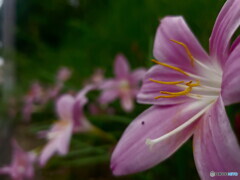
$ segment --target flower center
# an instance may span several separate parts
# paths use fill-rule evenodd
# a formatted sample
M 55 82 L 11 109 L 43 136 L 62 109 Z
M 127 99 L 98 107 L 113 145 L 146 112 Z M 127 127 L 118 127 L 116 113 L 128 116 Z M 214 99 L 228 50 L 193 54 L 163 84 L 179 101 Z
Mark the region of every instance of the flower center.
M 210 100 L 215 99 L 219 96 L 221 89 L 222 76 L 222 72 L 218 70 L 214 70 L 217 68 L 212 64 L 206 65 L 194 58 L 186 44 L 183 43 L 178 41 L 172 40 L 170 40 L 184 47 L 185 50 L 190 60 L 192 67 L 196 68 L 197 71 L 200 72 L 200 76 L 185 71 L 180 68 L 164 63 L 158 61 L 154 59 L 152 61 L 157 64 L 171 69 L 176 71 L 186 76 L 186 79 L 191 79 L 189 80 L 176 81 L 170 82 L 155 80 L 151 78 L 149 80 L 156 83 L 169 85 L 172 86 L 172 85 L 177 86 L 184 89 L 182 91 L 176 92 L 161 91 L 159 92 L 163 95 L 157 96 L 156 95 L 155 99 L 164 98 L 172 98 L 182 96 L 186 96 L 197 99 L 205 99 L 203 98 L 212 99 Z
M 121 80 L 119 84 L 120 91 L 123 93 L 126 92 L 128 92 L 130 88 L 129 82 L 126 80 Z
M 64 130 L 65 129 L 67 128 L 70 122 L 65 120 L 61 120 L 55 123 L 53 128 L 52 128 L 50 132 L 48 132 L 47 137 L 49 140 L 53 139 L 59 136 Z
M 21 165 L 17 168 L 19 173 L 22 174 L 25 172 L 25 167 Z
M 194 58 L 186 44 L 173 40 L 172 41 L 184 47 L 185 50 L 190 60 L 192 66 L 197 74 L 190 73 L 183 70 L 177 67 L 172 66 L 158 61 L 153 59 L 152 61 L 158 64 L 176 71 L 182 74 L 187 77 L 183 80 L 170 82 L 155 80 L 150 78 L 149 80 L 156 83 L 165 84 L 171 86 L 176 86 L 184 89 L 179 92 L 175 92 L 159 91 L 162 95 L 155 97 L 155 99 L 164 98 L 172 98 L 182 96 L 186 96 L 200 100 L 195 102 L 190 104 L 181 111 L 183 114 L 195 109 L 196 108 L 200 108 L 202 109 L 182 124 L 171 131 L 155 139 L 149 139 L 151 138 L 146 139 L 146 144 L 151 148 L 156 144 L 161 142 L 174 135 L 178 133 L 187 127 L 192 123 L 197 120 L 200 116 L 208 110 L 217 99 L 221 91 L 222 75 L 222 71 L 219 65 L 213 61 L 207 64 L 201 62 Z

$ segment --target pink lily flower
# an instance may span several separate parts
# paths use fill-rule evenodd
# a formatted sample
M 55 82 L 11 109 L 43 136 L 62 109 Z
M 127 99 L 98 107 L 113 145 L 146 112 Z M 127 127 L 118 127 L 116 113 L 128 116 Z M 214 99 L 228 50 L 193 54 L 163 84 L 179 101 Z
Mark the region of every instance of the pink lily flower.
M 96 84 L 97 84 L 101 83 L 104 79 L 104 73 L 103 69 L 99 68 L 97 69 L 96 69 L 94 73 L 91 77 L 92 82 Z
M 11 165 L 0 168 L 0 174 L 9 174 L 12 180 L 19 180 L 32 179 L 34 175 L 34 169 L 33 165 L 36 159 L 36 154 L 32 152 L 26 152 L 18 145 L 16 141 L 13 141 L 13 153 Z
M 116 78 L 112 79 L 105 80 L 100 88 L 101 89 L 103 90 L 102 94 L 101 94 L 99 99 L 100 103 L 105 104 L 109 103 L 113 101 L 119 97 L 121 101 L 122 108 L 127 112 L 129 112 L 133 110 L 134 104 L 134 99 L 136 96 L 138 92 L 139 87 L 139 81 L 142 80 L 143 76 L 145 73 L 145 69 L 141 68 L 137 69 L 131 73 L 129 65 L 125 56 L 121 54 L 118 54 L 115 59 L 114 68 L 115 77 Z
M 59 94 L 63 88 L 64 86 L 65 81 L 66 81 L 71 77 L 72 73 L 72 72 L 69 68 L 65 67 L 63 67 L 58 70 L 56 78 L 56 82 L 54 86 L 46 90 L 46 95 L 48 100 L 51 99 L 55 99 Z
M 59 154 L 60 155 L 66 155 L 68 151 L 71 138 L 72 134 L 75 132 L 83 132 L 91 130 L 92 126 L 88 120 L 87 122 L 87 120 L 83 113 L 83 108 L 84 106 L 87 102 L 86 94 L 90 89 L 91 91 L 92 87 L 88 86 L 81 91 L 80 91 L 78 95 L 74 98 L 73 96 L 69 95 L 64 95 L 59 98 L 56 104 L 56 109 L 57 113 L 59 116 L 60 120 L 55 123 L 54 124 L 50 130 L 46 133 L 45 132 L 47 138 L 49 142 L 47 144 L 43 149 L 39 158 L 40 164 L 42 166 L 44 166 L 49 159 L 55 152 Z
M 95 69 L 95 70 L 91 77 L 85 81 L 85 84 L 95 84 L 97 86 L 103 82 L 104 80 L 104 70 L 100 68 L 99 68 Z
M 45 99 L 46 99 L 44 95 L 45 95 L 45 93 L 43 87 L 37 82 L 32 84 L 30 89 L 28 93 L 24 98 L 24 103 L 22 111 L 23 119 L 26 121 L 30 121 L 32 113 L 36 110 L 36 105 L 43 104 L 45 103 Z
M 157 31 L 154 46 L 154 55 L 157 60 L 153 60 L 157 65 L 151 68 L 146 75 L 138 97 L 139 102 L 153 105 L 134 120 L 125 131 L 113 153 L 111 163 L 111 167 L 114 175 L 124 175 L 134 173 L 148 169 L 158 164 L 166 159 L 170 156 L 184 143 L 193 135 L 193 150 L 195 162 L 199 174 L 202 179 L 210 179 L 210 171 L 221 172 L 239 172 L 240 168 L 240 149 L 236 137 L 233 132 L 223 105 L 240 102 L 240 77 L 238 74 L 240 71 L 240 39 L 235 40 L 230 48 L 230 41 L 232 36 L 240 24 L 240 0 L 228 0 L 222 9 L 217 19 L 210 38 L 210 55 L 208 55 L 200 45 L 182 17 L 166 17 L 162 19 Z

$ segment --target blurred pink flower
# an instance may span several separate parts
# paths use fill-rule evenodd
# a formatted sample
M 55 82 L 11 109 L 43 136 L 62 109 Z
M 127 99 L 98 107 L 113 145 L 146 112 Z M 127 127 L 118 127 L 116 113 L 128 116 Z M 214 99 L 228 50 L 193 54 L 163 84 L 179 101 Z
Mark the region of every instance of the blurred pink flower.
M 102 82 L 104 79 L 104 73 L 103 69 L 99 68 L 98 69 L 97 68 L 91 78 L 91 80 L 94 84 L 98 84 Z
M 153 105 L 134 120 L 125 131 L 113 153 L 111 163 L 112 172 L 116 175 L 124 175 L 141 171 L 148 169 L 165 160 L 170 156 L 184 143 L 194 134 L 193 147 L 195 163 L 201 179 L 212 179 L 209 175 L 210 171 L 221 172 L 239 172 L 240 168 L 240 150 L 238 142 L 229 122 L 224 106 L 240 101 L 240 78 L 239 74 L 240 70 L 240 40 L 238 37 L 229 50 L 229 47 L 232 36 L 240 24 L 240 0 L 228 0 L 221 11 L 216 21 L 210 40 L 210 57 L 205 51 L 194 36 L 182 17 L 167 17 L 162 19 L 157 31 L 154 46 L 154 55 L 158 60 L 153 60 L 157 65 L 151 68 L 146 75 L 138 97 L 139 102 Z
M 83 108 L 84 106 L 87 102 L 86 93 L 92 89 L 92 86 L 87 86 L 81 91 L 79 93 L 75 98 L 73 96 L 69 95 L 64 95 L 59 98 L 56 104 L 56 109 L 57 113 L 59 116 L 60 120 L 53 124 L 52 128 L 47 132 L 45 132 L 48 142 L 46 146 L 43 149 L 39 158 L 40 164 L 41 166 L 45 165 L 49 158 L 56 152 L 60 155 L 66 155 L 68 151 L 71 138 L 72 134 L 75 132 L 83 132 L 91 130 L 92 126 L 88 120 L 85 117 L 83 113 Z
M 95 70 L 93 74 L 90 78 L 85 80 L 84 83 L 86 85 L 93 84 L 91 85 L 99 86 L 104 80 L 104 70 L 100 68 L 99 68 L 95 69 Z
M 24 101 L 23 109 L 22 110 L 22 114 L 23 118 L 25 121 L 29 121 L 31 118 L 32 113 L 36 110 L 35 109 L 36 105 L 44 104 L 46 101 L 46 99 L 43 87 L 37 82 L 36 82 L 32 84 L 29 91 L 26 96 L 25 96 L 23 101 Z
M 63 85 L 64 84 L 58 84 L 54 85 L 54 86 L 47 89 L 46 91 L 46 95 L 48 98 L 48 100 L 52 100 L 58 97 L 60 93 L 61 89 L 62 91 Z
M 64 67 L 60 68 L 57 74 L 57 81 L 60 82 L 64 82 L 68 80 L 71 76 L 72 75 L 72 71 L 68 68 L 67 67 Z
M 27 94 L 24 98 L 24 103 L 22 111 L 22 115 L 24 120 L 26 121 L 30 121 L 31 120 L 31 116 L 36 110 L 41 108 L 45 105 L 51 100 L 53 100 L 59 96 L 60 92 L 64 86 L 65 81 L 69 79 L 71 77 L 71 73 L 73 73 L 67 67 L 63 67 L 58 71 L 55 84 L 53 86 L 46 88 L 45 88 L 40 84 L 37 82 L 33 83 L 30 88 L 29 92 Z
M 134 70 L 136 71 L 130 72 L 130 70 L 129 65 L 125 56 L 121 54 L 118 54 L 115 59 L 114 69 L 115 77 L 116 78 L 104 80 L 101 86 L 102 92 L 99 99 L 100 103 L 105 104 L 109 103 L 113 101 L 117 98 L 119 97 L 121 101 L 122 108 L 127 112 L 132 111 L 132 110 L 134 106 L 134 102 L 133 102 L 139 89 L 139 83 L 142 79 L 145 73 L 145 69 L 141 68 Z
M 100 105 L 96 103 L 93 103 L 89 104 L 88 108 L 91 115 L 95 115 L 106 114 L 113 115 L 115 113 L 115 109 L 112 107 L 108 107 L 98 106 Z
M 60 92 L 64 86 L 65 81 L 66 81 L 71 77 L 72 73 L 72 72 L 69 68 L 65 67 L 61 67 L 63 68 L 60 68 L 57 74 L 57 78 L 55 79 L 58 81 L 56 81 L 54 86 L 47 89 L 46 91 L 46 95 L 50 101 L 50 99 L 55 99 L 60 93 Z
M 32 179 L 34 175 L 34 169 L 33 165 L 36 159 L 36 154 L 32 152 L 27 152 L 23 151 L 21 147 L 19 146 L 15 140 L 12 142 L 13 146 L 13 153 L 11 165 L 0 168 L 0 174 L 8 174 L 14 180 L 19 180 Z

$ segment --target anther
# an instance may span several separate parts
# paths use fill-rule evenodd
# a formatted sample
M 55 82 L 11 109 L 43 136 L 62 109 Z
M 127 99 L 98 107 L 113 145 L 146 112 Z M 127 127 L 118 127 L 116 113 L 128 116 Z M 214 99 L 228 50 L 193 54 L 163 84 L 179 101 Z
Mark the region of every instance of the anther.
M 200 81 L 198 79 L 197 82 L 194 84 L 191 83 L 194 81 L 190 81 L 184 84 L 187 86 L 185 90 L 178 92 L 174 92 L 160 91 L 160 93 L 164 94 L 168 94 L 168 96 L 159 96 L 155 97 L 155 99 L 164 98 L 171 98 L 180 96 L 187 95 L 192 91 L 192 88 L 200 85 Z
M 192 87 L 190 86 L 188 87 L 183 91 L 178 92 L 174 92 L 160 91 L 160 93 L 165 94 L 174 95 L 178 95 L 179 96 L 188 94 L 192 89 Z

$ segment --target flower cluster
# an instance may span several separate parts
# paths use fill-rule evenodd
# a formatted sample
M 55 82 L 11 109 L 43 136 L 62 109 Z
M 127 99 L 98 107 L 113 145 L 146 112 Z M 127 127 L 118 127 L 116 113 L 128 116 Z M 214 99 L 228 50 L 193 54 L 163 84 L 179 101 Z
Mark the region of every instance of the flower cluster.
M 99 69 L 85 82 L 83 87 L 78 93 L 72 93 L 74 92 L 63 94 L 61 93 L 64 87 L 64 83 L 71 77 L 71 71 L 67 68 L 61 68 L 58 72 L 54 86 L 49 88 L 45 88 L 39 83 L 32 84 L 30 90 L 24 98 L 24 105 L 22 110 L 23 120 L 28 121 L 31 119 L 31 115 L 38 109 L 38 111 L 49 102 L 54 101 L 55 103 L 55 108 L 58 119 L 51 126 L 49 130 L 43 130 L 38 132 L 37 134 L 39 138 L 44 138 L 48 141 L 45 146 L 36 148 L 30 152 L 24 152 L 17 144 L 15 139 L 13 142 L 13 155 L 11 165 L 0 168 L 0 174 L 9 174 L 13 180 L 33 179 L 34 175 L 34 164 L 38 164 L 41 167 L 45 166 L 51 157 L 56 153 L 61 156 L 66 155 L 69 151 L 71 139 L 74 133 L 79 133 L 94 132 L 99 135 L 111 139 L 111 137 L 105 132 L 92 124 L 85 115 L 84 108 L 89 101 L 87 95 L 91 91 L 101 91 L 100 97 L 96 99 L 96 103 L 92 103 L 89 109 L 91 113 L 98 113 L 103 103 L 106 110 L 107 105 L 119 97 L 121 100 L 123 109 L 127 112 L 133 110 L 133 103 L 139 89 L 139 84 L 142 79 L 145 72 L 143 68 L 135 70 L 132 74 L 126 58 L 121 54 L 116 56 L 114 67 L 116 78 L 108 79 L 104 79 L 103 70 Z M 112 114 L 111 106 L 106 112 Z M 124 75 L 120 74 L 124 71 Z M 111 95 L 111 99 L 107 97 Z M 99 101 L 98 105 L 95 104 Z
M 65 67 L 61 67 L 63 68 L 60 68 L 57 74 L 54 86 L 47 88 L 45 88 L 38 82 L 33 83 L 30 88 L 28 93 L 25 96 L 23 100 L 24 104 L 22 110 L 22 114 L 23 120 L 29 122 L 31 119 L 31 115 L 39 109 L 46 105 L 49 101 L 53 100 L 58 97 L 61 91 L 64 86 L 65 81 L 66 81 L 70 78 L 72 73 L 71 70 Z

